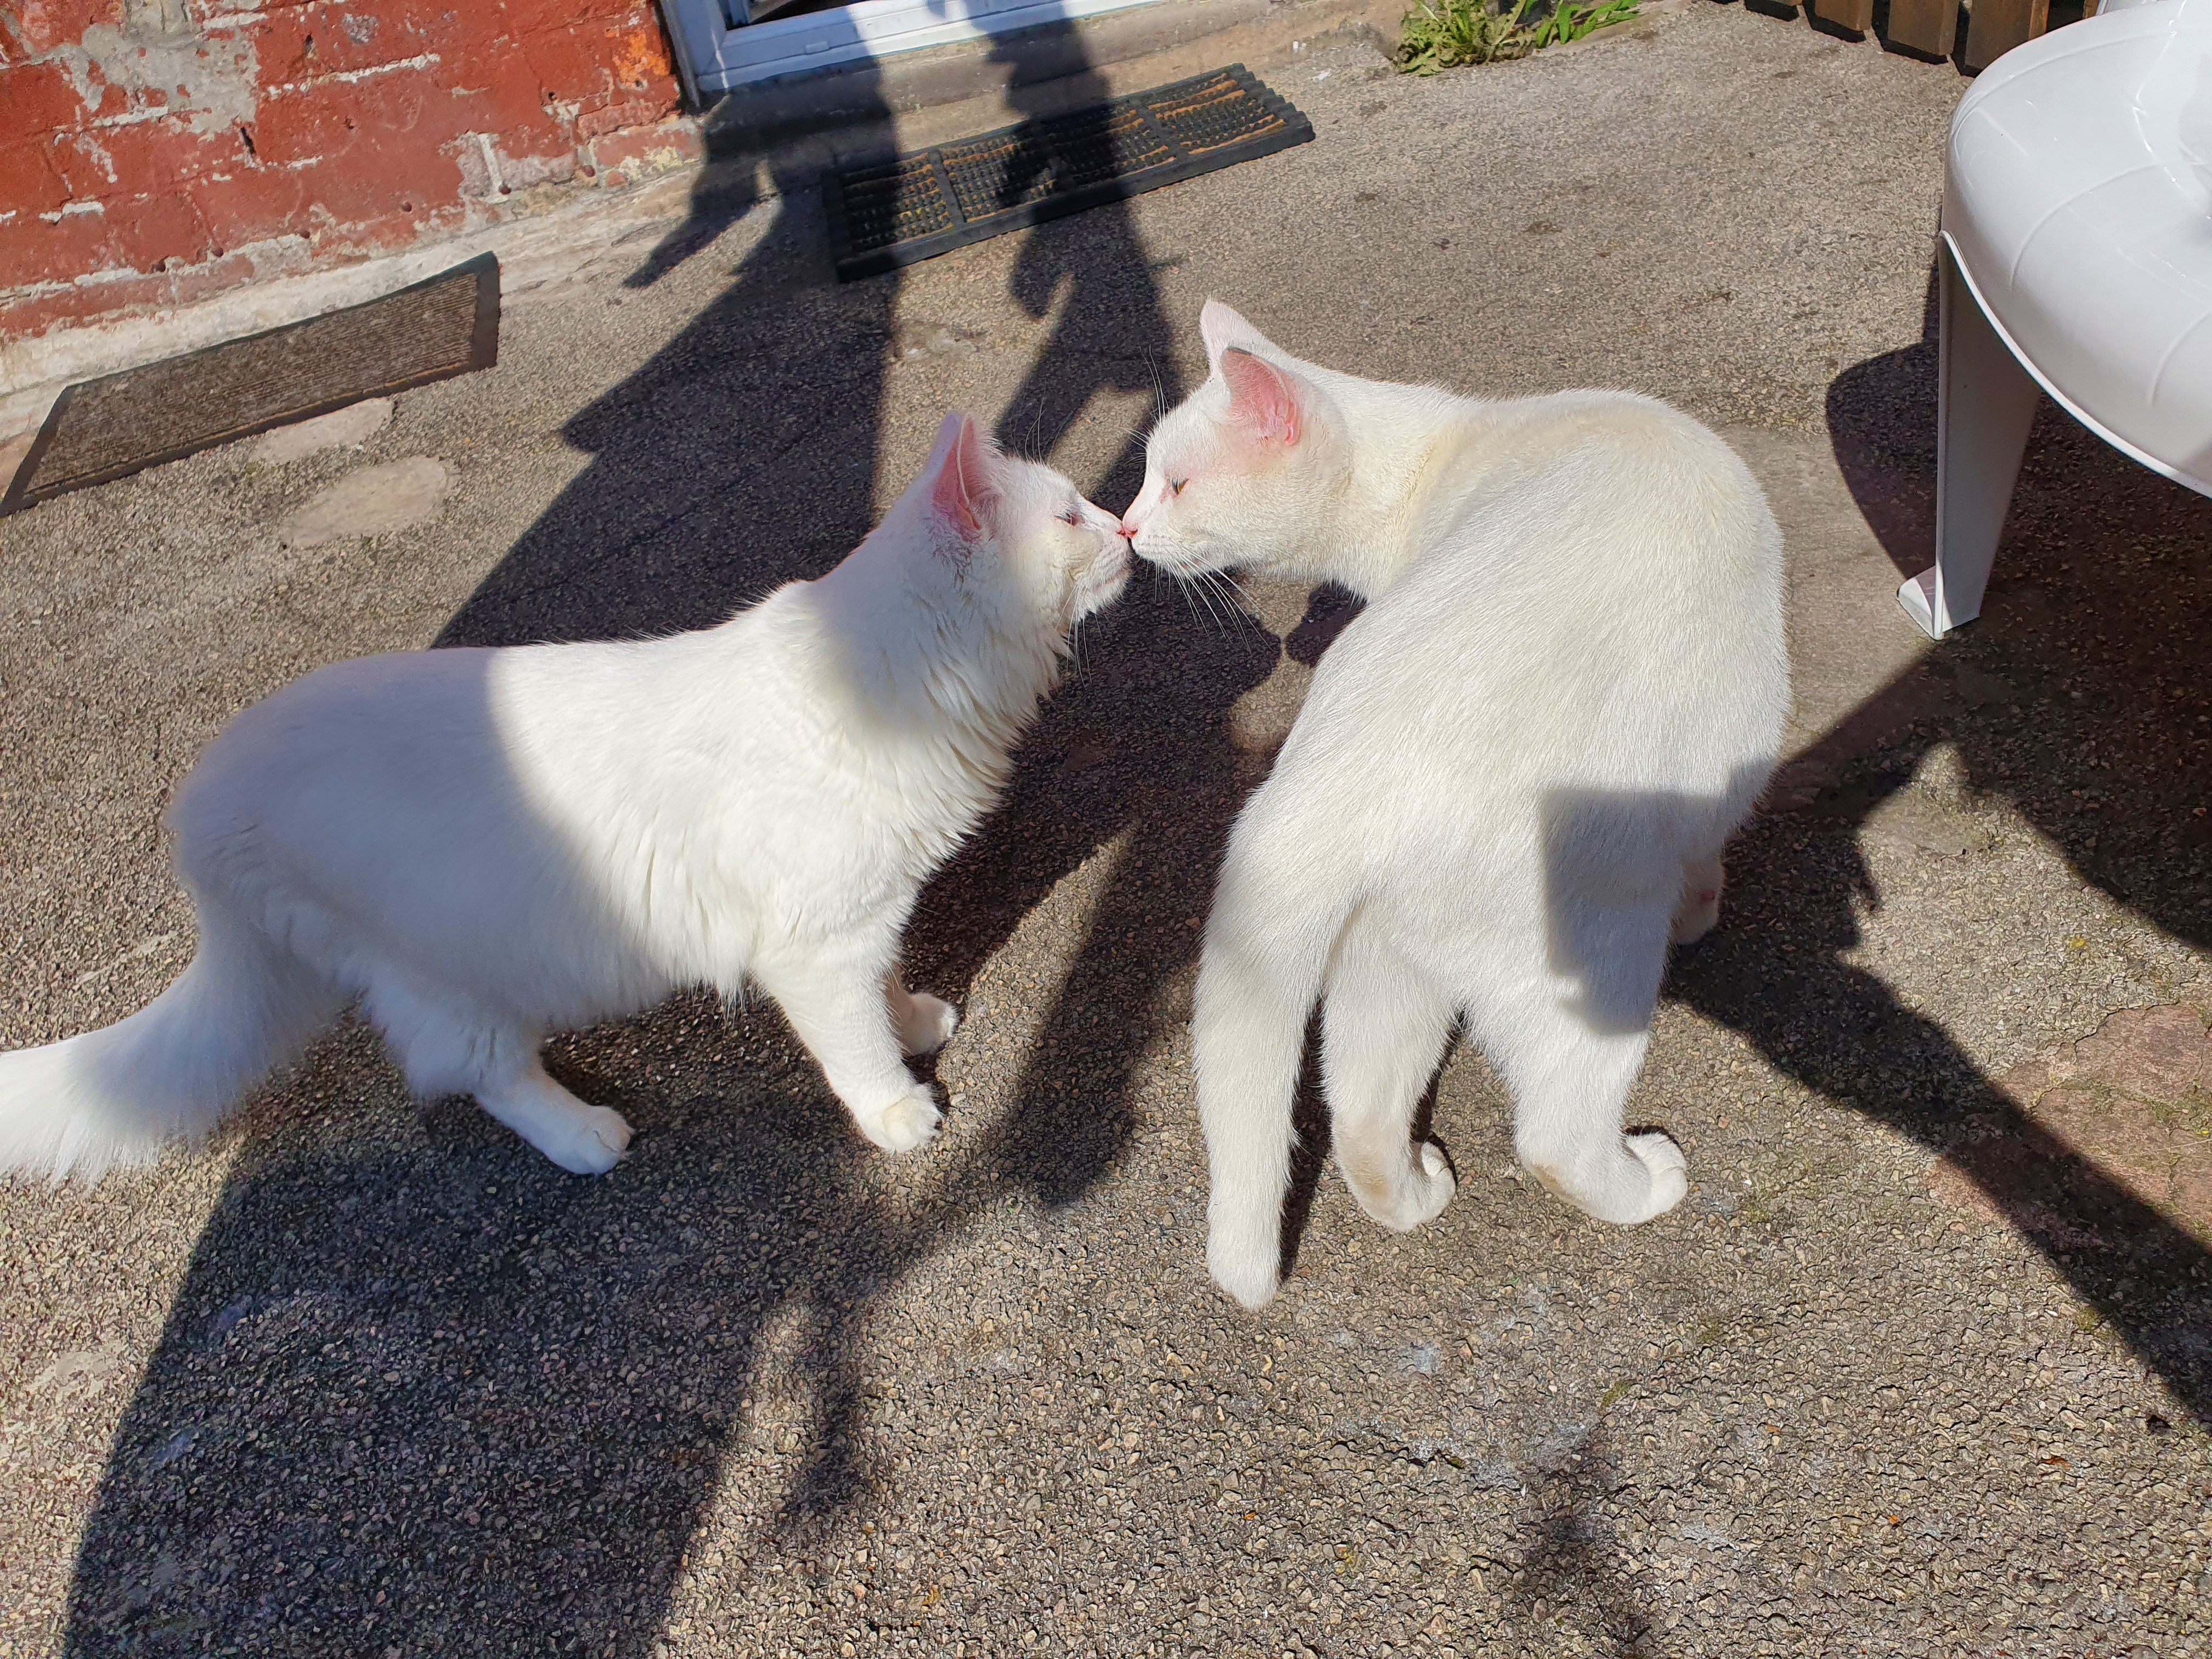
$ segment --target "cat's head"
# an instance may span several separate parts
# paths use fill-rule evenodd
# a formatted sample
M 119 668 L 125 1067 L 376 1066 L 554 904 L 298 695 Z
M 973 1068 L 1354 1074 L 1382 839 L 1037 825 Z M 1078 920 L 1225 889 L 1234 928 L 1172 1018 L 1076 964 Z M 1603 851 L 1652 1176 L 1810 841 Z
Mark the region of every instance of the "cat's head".
M 924 472 L 908 494 L 944 577 L 977 599 L 1012 600 L 1033 623 L 1063 637 L 1085 617 L 1110 603 L 1125 586 L 1132 562 L 1117 519 L 1084 498 L 1067 477 L 1047 465 L 1002 453 L 966 414 L 946 416 Z
M 1310 563 L 1328 502 L 1340 489 L 1349 469 L 1340 418 L 1325 392 L 1291 359 L 1230 307 L 1209 299 L 1201 313 L 1200 329 L 1209 362 L 1209 379 L 1157 422 L 1147 441 L 1145 485 L 1121 519 L 1137 555 L 1171 572 L 1193 574 L 1237 565 L 1301 567 Z

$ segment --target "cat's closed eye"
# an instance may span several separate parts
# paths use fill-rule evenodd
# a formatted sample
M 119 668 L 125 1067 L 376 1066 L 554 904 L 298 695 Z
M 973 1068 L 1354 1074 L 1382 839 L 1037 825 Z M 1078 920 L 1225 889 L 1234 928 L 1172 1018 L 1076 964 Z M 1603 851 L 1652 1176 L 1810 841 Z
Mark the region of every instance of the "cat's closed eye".
M 1070 506 L 1058 515 L 1061 521 L 1073 526 L 1079 526 L 1083 522 L 1080 504 Z
M 1169 483 L 1169 490 L 1170 496 L 1179 496 L 1189 481 L 1185 478 L 1170 480 Z

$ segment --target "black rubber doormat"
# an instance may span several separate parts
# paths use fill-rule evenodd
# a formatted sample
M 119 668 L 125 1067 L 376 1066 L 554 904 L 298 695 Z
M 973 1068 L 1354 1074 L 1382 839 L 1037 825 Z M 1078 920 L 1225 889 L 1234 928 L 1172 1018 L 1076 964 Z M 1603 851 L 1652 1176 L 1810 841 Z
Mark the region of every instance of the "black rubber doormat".
M 495 255 L 486 253 L 418 283 L 358 306 L 64 388 L 0 501 L 0 515 L 215 446 L 380 396 L 491 366 L 497 359 L 501 273 Z
M 842 170 L 829 177 L 824 187 L 833 255 L 839 279 L 850 282 L 927 259 L 959 246 L 1134 195 L 1309 141 L 1315 136 L 1308 118 L 1238 64 L 1059 116 L 1026 122 L 961 141 Z

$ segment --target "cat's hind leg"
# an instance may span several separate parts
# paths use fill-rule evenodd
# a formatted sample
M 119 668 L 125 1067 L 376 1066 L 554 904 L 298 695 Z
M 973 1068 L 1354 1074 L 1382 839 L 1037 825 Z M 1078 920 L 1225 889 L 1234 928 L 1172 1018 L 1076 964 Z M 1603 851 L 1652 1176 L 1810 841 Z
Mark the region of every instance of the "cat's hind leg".
M 1664 1133 L 1622 1134 L 1622 1108 L 1647 1048 L 1647 1034 L 1593 1031 L 1579 1018 L 1553 1004 L 1547 1015 L 1531 1006 L 1520 1017 L 1524 1027 L 1514 1040 L 1488 1047 L 1516 1098 L 1516 1150 L 1522 1164 L 1549 1190 L 1599 1219 L 1620 1224 L 1636 1224 L 1673 1209 L 1686 1193 L 1686 1161 L 1678 1146 Z
M 896 969 L 885 980 L 886 1000 L 903 1054 L 913 1056 L 934 1053 L 950 1041 L 958 1024 L 958 1013 L 951 1004 L 929 994 L 911 992 L 906 988 Z
M 941 1118 L 930 1088 L 914 1079 L 902 1062 L 901 1035 L 895 1026 L 880 956 L 872 963 L 842 952 L 803 954 L 794 951 L 755 960 L 753 976 L 778 1002 L 794 1030 L 823 1069 L 830 1085 L 869 1141 L 889 1152 L 905 1152 L 924 1144 L 935 1134 Z
M 1672 942 L 1678 945 L 1692 944 L 1704 938 L 1718 923 L 1723 885 L 1723 854 L 1717 853 L 1691 859 L 1684 864 L 1682 895 L 1672 924 Z
M 416 1094 L 427 1098 L 447 1093 L 471 1093 L 483 1109 L 563 1170 L 583 1175 L 605 1174 L 625 1155 L 632 1133 L 621 1115 L 577 1098 L 545 1073 L 538 1057 L 539 1032 L 472 1011 L 393 975 L 374 981 L 363 997 L 363 1012 L 383 1035 Z
M 479 1081 L 473 1093 L 486 1113 L 507 1126 L 564 1170 L 581 1175 L 604 1174 L 613 1169 L 627 1152 L 632 1133 L 625 1119 L 610 1109 L 591 1106 L 569 1092 L 547 1074 L 537 1055 L 533 1039 L 526 1062 Z
M 1510 981 L 1469 1003 L 1475 1035 L 1516 1099 L 1516 1144 L 1522 1164 L 1547 1188 L 1599 1219 L 1620 1224 L 1638 1224 L 1673 1209 L 1686 1193 L 1686 1162 L 1678 1146 L 1663 1133 L 1622 1133 L 1624 1104 L 1644 1054 L 1667 946 L 1667 912 L 1656 908 L 1645 915 L 1615 915 L 1581 931 L 1585 946 L 1603 939 L 1606 949 L 1582 955 L 1579 981 L 1557 974 Z
M 1431 1142 L 1413 1143 L 1412 1121 L 1449 1036 L 1455 1010 L 1450 999 L 1384 937 L 1379 923 L 1353 922 L 1339 942 L 1326 988 L 1323 1017 L 1323 1070 L 1337 1163 L 1360 1206 L 1371 1218 L 1392 1231 L 1407 1231 L 1436 1217 L 1453 1196 L 1455 1182 L 1442 1150 Z

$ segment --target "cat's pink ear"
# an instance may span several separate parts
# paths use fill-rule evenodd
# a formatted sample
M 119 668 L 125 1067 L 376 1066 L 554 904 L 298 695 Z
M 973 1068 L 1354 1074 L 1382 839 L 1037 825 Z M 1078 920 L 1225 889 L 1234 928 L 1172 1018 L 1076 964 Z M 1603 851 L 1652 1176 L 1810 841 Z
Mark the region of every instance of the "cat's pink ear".
M 1265 343 L 1264 337 L 1234 309 L 1218 300 L 1208 298 L 1202 309 L 1199 325 L 1211 370 L 1218 372 L 1224 353 L 1231 346 Z
M 986 448 L 975 422 L 964 412 L 948 415 L 940 428 L 932 462 L 936 471 L 931 487 L 932 506 L 964 542 L 978 542 L 985 537 L 984 514 L 996 493 Z
M 1291 377 L 1276 366 L 1242 348 L 1232 347 L 1223 352 L 1218 369 L 1231 392 L 1230 418 L 1262 440 L 1292 446 L 1297 443 L 1302 423 L 1297 389 Z

